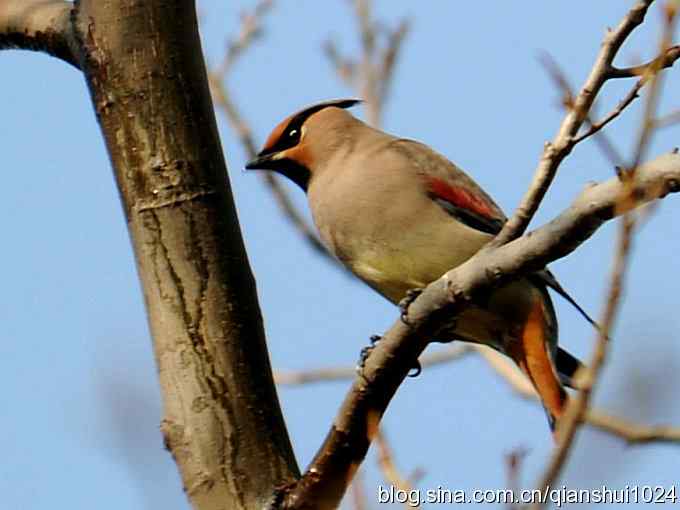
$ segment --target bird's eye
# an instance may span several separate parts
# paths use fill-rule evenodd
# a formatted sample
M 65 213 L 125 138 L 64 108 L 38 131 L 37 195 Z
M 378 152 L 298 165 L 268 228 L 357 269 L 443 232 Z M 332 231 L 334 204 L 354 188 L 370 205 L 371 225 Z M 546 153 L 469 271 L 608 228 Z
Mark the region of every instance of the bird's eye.
M 291 129 L 288 133 L 288 137 L 290 138 L 294 138 L 298 133 L 298 129 Z

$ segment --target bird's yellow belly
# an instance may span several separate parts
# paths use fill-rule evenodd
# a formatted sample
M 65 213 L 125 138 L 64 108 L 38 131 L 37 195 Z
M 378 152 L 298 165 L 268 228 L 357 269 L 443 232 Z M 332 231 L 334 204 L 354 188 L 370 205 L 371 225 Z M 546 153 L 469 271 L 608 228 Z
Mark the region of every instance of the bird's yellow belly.
M 429 273 L 422 271 L 415 271 L 414 266 L 408 258 L 402 258 L 395 256 L 382 258 L 373 256 L 352 259 L 346 262 L 352 271 L 361 279 L 393 303 L 397 304 L 406 294 L 410 289 L 423 288 L 443 274 Z
M 503 346 L 508 338 L 517 336 L 517 317 L 522 315 L 525 304 L 525 286 L 531 285 L 527 280 L 520 280 L 494 291 L 487 302 L 468 308 L 457 317 L 438 340 L 445 341 L 457 339 L 490 345 L 500 350 L 504 350 Z M 396 304 L 403 299 L 408 291 L 415 288 L 423 288 L 441 276 L 448 270 L 455 266 L 454 262 L 443 270 L 420 263 L 413 264 L 411 258 L 394 256 L 385 258 L 366 256 L 371 254 L 366 254 L 361 258 L 345 261 L 352 271 L 369 285 L 389 300 Z M 422 270 L 416 272 L 415 266 Z

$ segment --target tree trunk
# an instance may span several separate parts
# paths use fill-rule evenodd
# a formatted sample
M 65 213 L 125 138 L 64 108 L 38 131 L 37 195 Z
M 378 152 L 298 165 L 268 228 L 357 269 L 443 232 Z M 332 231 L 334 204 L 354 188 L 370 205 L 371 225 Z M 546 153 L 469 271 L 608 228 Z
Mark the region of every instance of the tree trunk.
M 163 435 L 180 469 L 185 489 L 195 509 L 260 508 L 269 500 L 277 487 L 294 480 L 298 472 L 273 383 L 253 276 L 245 253 L 217 131 L 198 34 L 193 0 L 82 0 L 75 5 L 76 34 L 81 52 L 81 62 L 114 169 L 133 245 L 152 332 L 164 403 Z

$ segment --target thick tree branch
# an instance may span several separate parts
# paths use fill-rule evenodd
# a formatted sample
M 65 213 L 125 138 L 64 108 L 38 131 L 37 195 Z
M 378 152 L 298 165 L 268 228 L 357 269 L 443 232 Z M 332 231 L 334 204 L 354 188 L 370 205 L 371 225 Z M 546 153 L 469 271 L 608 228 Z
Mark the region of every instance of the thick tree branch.
M 275 392 L 253 278 L 244 249 L 221 148 L 202 55 L 193 0 L 81 0 L 76 4 L 75 23 L 79 43 L 83 49 L 83 69 L 114 169 L 137 262 L 154 343 L 164 407 L 162 429 L 167 447 L 177 462 L 187 494 L 195 510 L 223 510 L 227 508 L 262 508 L 278 487 L 296 478 L 298 471 Z
M 567 112 L 554 139 L 546 144 L 540 161 L 531 184 L 514 213 L 499 234 L 489 246 L 489 248 L 506 243 L 521 235 L 526 229 L 534 215 L 554 178 L 561 161 L 571 152 L 575 144 L 574 139 L 588 116 L 594 101 L 605 82 L 611 77 L 612 63 L 619 50 L 632 31 L 643 22 L 646 14 L 653 0 L 638 0 L 615 29 L 607 33 L 590 74 L 573 102 L 573 106 Z
M 324 443 L 300 481 L 291 487 L 282 500 L 282 508 L 308 508 L 309 501 L 315 501 L 323 508 L 336 506 L 375 436 L 380 420 L 389 402 L 416 359 L 439 329 L 467 306 L 481 298 L 493 288 L 546 266 L 550 262 L 567 255 L 592 235 L 605 221 L 628 211 L 620 206 L 620 199 L 628 190 L 617 177 L 608 181 L 586 188 L 569 208 L 548 224 L 503 246 L 483 251 L 428 286 L 409 308 L 405 322 L 399 319 L 389 330 L 367 360 L 363 374 L 356 379 L 342 406 Z M 639 206 L 680 190 L 680 155 L 674 153 L 662 156 L 640 168 L 636 174 L 635 193 L 637 200 L 629 206 Z
M 1 0 L 0 5 L 0 49 L 24 49 L 44 52 L 67 62 L 79 68 L 79 55 L 71 21 L 72 3 L 60 0 Z

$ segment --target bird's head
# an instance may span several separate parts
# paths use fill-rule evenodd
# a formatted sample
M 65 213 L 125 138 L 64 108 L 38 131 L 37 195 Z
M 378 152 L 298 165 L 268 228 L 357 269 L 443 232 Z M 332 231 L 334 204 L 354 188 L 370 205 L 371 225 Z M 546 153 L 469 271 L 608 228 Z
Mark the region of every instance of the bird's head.
M 343 128 L 349 128 L 354 122 L 358 122 L 353 116 L 344 110 L 358 104 L 362 100 L 354 99 L 339 99 L 327 101 L 310 106 L 286 118 L 276 126 L 267 139 L 262 149 L 257 156 L 246 164 L 246 170 L 256 169 L 271 170 L 286 176 L 306 191 L 314 169 L 333 149 L 343 137 Z

